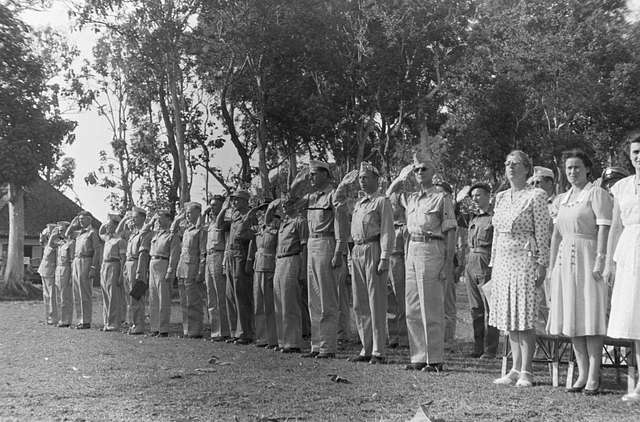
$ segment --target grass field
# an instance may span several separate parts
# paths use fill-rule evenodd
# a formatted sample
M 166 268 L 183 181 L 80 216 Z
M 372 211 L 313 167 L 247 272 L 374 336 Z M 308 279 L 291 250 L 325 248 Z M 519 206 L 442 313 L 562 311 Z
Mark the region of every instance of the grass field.
M 348 363 L 345 358 L 359 351 L 358 344 L 350 343 L 339 349 L 338 359 L 326 361 L 311 360 L 256 348 L 181 338 L 177 305 L 173 306 L 172 333 L 168 339 L 100 332 L 97 324 L 89 330 L 62 329 L 43 325 L 42 305 L 38 302 L 0 302 L 0 375 L 0 419 L 80 421 L 86 420 L 181 421 L 237 420 L 242 421 L 327 421 L 340 420 L 401 421 L 411 419 L 420 404 L 424 404 L 432 420 L 457 421 L 640 421 L 640 406 L 624 404 L 620 399 L 624 386 L 615 382 L 615 370 L 605 370 L 603 380 L 604 394 L 594 397 L 565 393 L 562 388 L 553 388 L 545 365 L 536 366 L 536 386 L 526 390 L 492 385 L 491 380 L 500 374 L 500 361 L 482 362 L 465 357 L 471 346 L 465 339 L 469 333 L 467 309 L 463 302 L 459 308 L 459 343 L 447 357 L 446 371 L 439 374 L 408 372 L 401 369 L 408 358 L 408 350 L 402 349 L 391 354 L 392 363 L 384 366 Z M 100 322 L 101 305 L 95 304 L 93 321 Z M 336 373 L 350 383 L 335 383 L 330 377 Z M 208 363 L 215 356 L 216 364 Z

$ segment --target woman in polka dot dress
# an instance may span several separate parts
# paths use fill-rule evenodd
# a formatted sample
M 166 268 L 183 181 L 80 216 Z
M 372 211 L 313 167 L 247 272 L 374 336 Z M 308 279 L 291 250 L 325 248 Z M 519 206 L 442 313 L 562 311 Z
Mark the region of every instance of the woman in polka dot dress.
M 514 385 L 521 387 L 529 387 L 533 385 L 532 362 L 535 349 L 535 325 L 538 309 L 536 288 L 544 281 L 549 259 L 550 234 L 549 230 L 550 218 L 548 210 L 546 193 L 541 189 L 529 187 L 525 181 L 532 173 L 532 164 L 528 155 L 517 149 L 508 155 L 505 163 L 506 175 L 511 187 L 496 196 L 493 219 L 494 235 L 491 260 L 493 285 L 491 298 L 489 324 L 509 333 L 509 338 L 513 360 L 513 367 L 507 375 L 494 381 L 495 384 Z

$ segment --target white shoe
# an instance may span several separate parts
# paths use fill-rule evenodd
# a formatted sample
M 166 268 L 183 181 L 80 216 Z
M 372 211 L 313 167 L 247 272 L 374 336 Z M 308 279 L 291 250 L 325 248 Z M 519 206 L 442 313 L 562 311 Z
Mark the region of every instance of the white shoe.
M 515 384 L 518 379 L 520 374 L 519 371 L 512 369 L 509 373 L 500 378 L 494 380 L 492 384 L 503 385 L 511 385 Z
M 532 387 L 533 385 L 533 374 L 527 371 L 520 371 L 520 376 L 518 380 L 515 385 L 517 387 L 523 388 Z
M 627 394 L 626 394 L 622 397 L 622 401 L 627 402 L 639 402 L 640 400 L 640 392 L 634 391 L 634 392 Z

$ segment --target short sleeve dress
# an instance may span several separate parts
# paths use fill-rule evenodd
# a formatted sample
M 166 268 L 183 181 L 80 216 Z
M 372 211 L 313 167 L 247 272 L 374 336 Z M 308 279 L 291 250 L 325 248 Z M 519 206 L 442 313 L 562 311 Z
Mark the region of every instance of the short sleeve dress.
M 609 194 L 601 188 L 589 183 L 584 188 L 578 196 L 571 199 L 573 189 L 561 195 L 558 202 L 558 212 L 556 220 L 556 226 L 562 238 L 551 276 L 550 311 L 547 329 L 550 334 L 574 337 L 583 336 L 604 335 L 606 331 L 607 286 L 602 280 L 598 281 L 593 278 L 592 273 L 597 253 L 598 226 L 611 224 L 612 200 Z
M 510 189 L 499 193 L 496 198 L 492 222 L 494 227 L 491 264 L 493 285 L 491 295 L 489 325 L 505 331 L 522 331 L 534 329 L 537 316 L 538 306 L 536 287 L 536 265 L 548 266 L 550 235 L 549 230 L 550 220 L 546 193 L 540 188 L 528 187 L 513 193 Z
M 635 183 L 635 176 L 632 175 L 617 182 L 611 189 L 614 199 L 618 203 L 623 226 L 623 230 L 617 244 L 613 258 L 616 264 L 615 282 L 612 293 L 611 302 L 611 309 L 608 326 L 607 335 L 614 338 L 640 340 L 640 195 L 639 190 Z

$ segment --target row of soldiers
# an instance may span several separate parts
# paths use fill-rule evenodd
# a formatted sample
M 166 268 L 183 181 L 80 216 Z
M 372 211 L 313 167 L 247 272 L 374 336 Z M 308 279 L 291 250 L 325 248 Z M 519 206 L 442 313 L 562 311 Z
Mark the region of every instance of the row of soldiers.
M 78 330 L 91 327 L 91 280 L 100 268 L 105 332 L 119 330 L 122 321 L 128 318 L 130 335 L 145 333 L 145 295 L 148 301 L 152 335 L 168 336 L 172 282 L 177 282 L 182 314 L 183 336 L 193 338 L 202 337 L 205 303 L 208 310 L 212 340 L 274 348 L 286 353 L 302 353 L 304 317 L 310 318 L 311 349 L 302 356 L 321 359 L 335 357 L 344 293 L 340 288 L 346 277 L 349 256 L 355 321 L 362 346 L 361 352 L 349 360 L 356 362 L 385 363 L 387 344 L 409 343 L 411 360 L 406 369 L 440 372 L 444 359 L 445 331 L 451 339 L 452 329 L 446 330 L 445 313 L 455 313 L 456 216 L 449 186 L 433 184 L 435 165 L 428 159 L 417 160 L 403 169 L 384 194 L 379 191 L 379 171 L 366 162 L 334 186 L 329 165 L 315 160 L 293 183 L 287 196 L 250 209 L 250 195 L 244 190 L 235 191 L 226 198 L 216 195 L 204 211 L 199 203 L 191 202 L 172 220 L 169 210 L 158 210 L 151 219 L 143 209 L 136 207 L 123 218 L 113 213 L 98 232 L 92 228 L 90 215 L 84 211 L 70 223 L 61 222 L 49 231 L 40 269 L 48 323 L 70 327 L 74 306 Z M 472 297 L 482 302 L 477 286 L 487 281 L 488 257 L 491 251 L 489 185 L 475 184 L 468 193 L 481 211 L 471 220 L 468 241 L 470 251 L 465 277 Z M 483 350 L 486 325 L 482 317 L 474 316 L 477 349 Z M 419 186 L 414 193 L 404 192 L 403 186 L 411 174 Z M 349 201 L 349 190 L 354 183 L 360 189 L 359 199 Z M 496 341 L 491 340 L 487 354 L 495 354 Z M 388 309 L 394 318 L 387 322 Z

